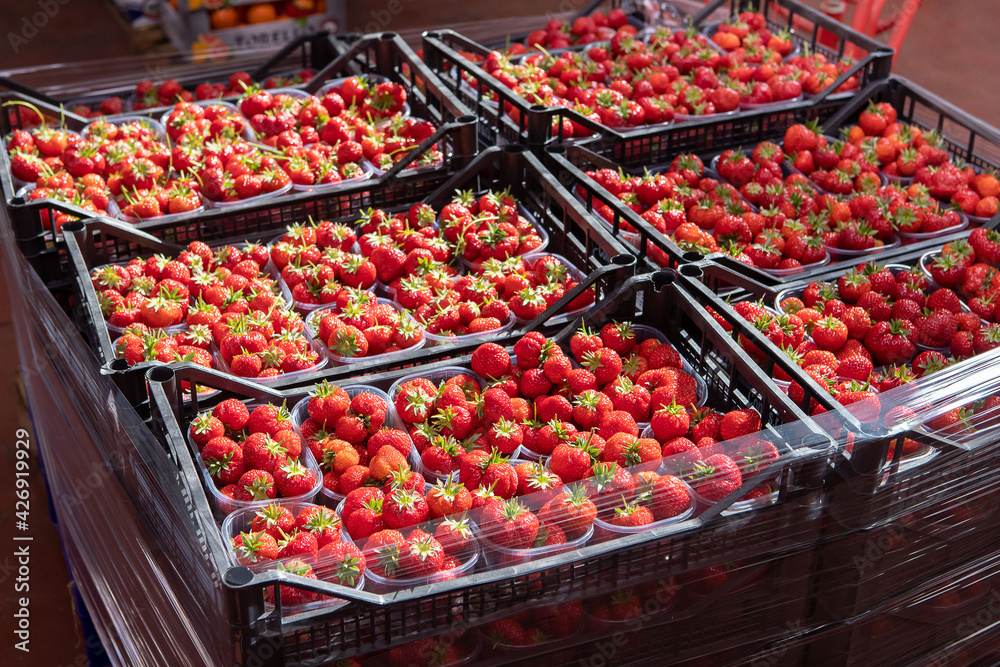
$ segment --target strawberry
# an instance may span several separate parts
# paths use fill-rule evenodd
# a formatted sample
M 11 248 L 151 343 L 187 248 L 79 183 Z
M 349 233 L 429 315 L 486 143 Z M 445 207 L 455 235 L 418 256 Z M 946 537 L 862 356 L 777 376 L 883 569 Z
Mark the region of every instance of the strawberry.
M 586 354 L 595 351 L 604 345 L 601 336 L 593 333 L 587 329 L 585 325 L 570 338 L 570 346 L 571 352 L 576 359 L 581 362 Z M 519 365 L 522 365 L 519 358 Z
M 972 335 L 972 340 L 973 348 L 976 354 L 981 354 L 1000 346 L 1000 324 L 992 323 L 982 327 Z
M 941 309 L 930 313 L 924 317 L 917 318 L 915 322 L 915 342 L 925 346 L 939 348 L 948 346 L 953 336 L 958 330 L 952 311 Z
M 550 391 L 552 384 L 541 369 L 536 368 L 527 370 L 522 374 L 519 387 L 521 395 L 530 399 L 538 397 L 546 394 Z
M 257 470 L 251 470 L 244 473 L 235 484 L 236 488 L 233 499 L 240 501 L 256 501 L 276 498 L 277 490 L 274 477 L 268 472 Z
M 590 474 L 593 463 L 598 459 L 600 452 L 589 443 L 576 441 L 559 443 L 554 449 L 549 460 L 549 468 L 564 481 L 570 482 L 582 479 Z
M 341 520 L 333 510 L 322 507 L 311 506 L 301 510 L 295 520 L 296 525 L 298 529 L 312 534 L 316 537 L 318 548 L 322 548 L 328 544 L 341 540 Z
M 948 365 L 948 360 L 944 355 L 936 351 L 925 351 L 918 354 L 913 360 L 912 365 L 914 375 L 919 378 L 941 370 Z
M 621 467 L 616 463 L 603 462 L 592 465 L 592 475 L 586 480 L 587 488 L 597 507 L 601 510 L 605 510 L 613 504 L 630 501 L 635 490 L 635 482 L 629 471 Z
M 399 571 L 395 576 L 408 578 L 417 577 L 425 577 L 441 570 L 443 565 L 445 554 L 441 544 L 432 536 L 420 531 L 414 531 L 400 549 L 401 553 Z
M 543 335 L 537 332 L 529 332 L 515 343 L 513 350 L 517 358 L 517 365 L 524 370 L 538 368 L 541 362 L 544 361 L 543 354 L 543 349 L 547 344 L 551 349 L 551 343 L 548 342 Z
M 440 481 L 426 492 L 426 500 L 431 517 L 440 517 L 463 512 L 471 508 L 472 502 L 472 496 L 466 487 L 453 480 L 446 479 Z
M 612 349 L 620 356 L 627 356 L 636 344 L 636 335 L 630 323 L 625 322 L 623 323 L 616 322 L 604 325 L 600 332 L 600 337 L 604 347 Z
M 523 462 L 514 467 L 518 480 L 518 488 L 516 494 L 520 496 L 532 494 L 542 491 L 551 492 L 562 487 L 563 481 L 558 474 L 548 471 L 540 462 Z
M 619 354 L 613 349 L 606 347 L 585 354 L 582 363 L 584 367 L 593 373 L 599 385 L 604 385 L 611 382 L 621 374 L 623 366 L 622 360 Z
M 489 640 L 496 646 L 504 645 L 517 647 L 522 646 L 529 646 L 534 643 L 528 632 L 518 620 L 514 618 L 503 618 L 492 622 L 488 625 L 485 632 Z
M 237 443 L 226 437 L 217 437 L 208 442 L 202 450 L 201 457 L 213 481 L 220 486 L 239 482 L 243 476 L 246 469 L 243 459 L 243 450 Z
M 276 503 L 271 503 L 256 511 L 251 524 L 251 530 L 255 532 L 263 531 L 278 540 L 284 538 L 286 534 L 293 533 L 297 528 L 295 516 L 286 508 Z
M 311 392 L 307 408 L 309 416 L 323 427 L 333 427 L 337 422 L 350 408 L 351 400 L 345 391 L 340 387 L 331 384 L 324 380 Z
M 409 464 L 405 456 L 399 452 L 396 447 L 381 447 L 376 454 L 369 460 L 368 471 L 370 476 L 375 479 L 384 482 L 389 479 L 393 473 L 401 469 L 409 469 Z
M 472 539 L 473 534 L 469 520 L 464 515 L 460 517 L 450 517 L 438 524 L 435 530 L 435 537 L 447 555 L 458 556 L 466 553 Z
M 510 356 L 504 348 L 494 343 L 483 343 L 473 353 L 471 361 L 472 370 L 484 377 L 494 379 L 501 377 L 507 373 L 511 367 Z
M 487 446 L 493 450 L 505 455 L 510 455 L 521 445 L 522 439 L 522 434 L 521 430 L 515 422 L 502 418 L 496 421 L 492 425 L 486 432 L 486 440 Z
M 491 502 L 483 507 L 480 525 L 484 537 L 495 544 L 510 549 L 526 549 L 531 547 L 537 537 L 539 529 L 539 519 L 518 498 Z
M 424 491 L 426 485 L 426 481 L 421 473 L 412 471 L 407 467 L 401 467 L 391 471 L 389 477 L 385 482 L 384 490 L 387 495 L 398 489 L 403 489 L 420 493 Z
M 697 462 L 701 461 L 702 455 L 695 443 L 684 437 L 677 437 L 663 443 L 661 450 L 665 468 L 677 474 L 687 474 L 692 470 Z
M 616 410 L 607 414 L 602 420 L 598 431 L 598 435 L 605 440 L 617 433 L 623 433 L 628 435 L 637 436 L 639 432 L 638 427 L 634 418 L 630 413 L 622 411 Z
M 960 331 L 953 336 L 950 345 L 950 351 L 952 356 L 959 360 L 965 359 L 975 355 L 975 351 L 973 333 L 969 331 Z
M 780 457 L 780 453 L 772 443 L 758 439 L 743 443 L 733 457 L 739 468 L 742 475 L 749 477 L 757 473 L 761 468 L 765 467 L 772 461 L 776 460 Z
M 554 355 L 545 360 L 541 368 L 551 383 L 558 384 L 565 382 L 567 378 L 567 374 L 572 370 L 572 366 L 568 356 L 562 355 Z
M 605 415 L 609 414 L 614 408 L 612 401 L 607 395 L 594 389 L 586 389 L 578 394 L 573 401 L 572 412 L 572 419 L 581 429 L 591 429 L 599 426 Z
M 688 510 L 691 505 L 691 496 L 688 487 L 677 477 L 670 475 L 659 475 L 654 472 L 646 471 L 638 473 L 636 477 L 636 489 L 641 503 L 649 507 L 655 521 L 676 517 Z
M 397 489 L 387 496 L 382 506 L 382 519 L 388 528 L 404 528 L 422 523 L 430 517 L 430 510 L 425 499 L 421 493 L 405 489 Z
M 623 506 L 614 508 L 613 513 L 607 517 L 606 521 L 610 524 L 623 527 L 634 528 L 651 524 L 655 520 L 652 512 L 649 508 L 639 504 L 626 502 Z
M 508 459 L 496 451 L 492 451 L 489 455 L 480 465 L 481 474 L 479 478 L 477 486 L 486 486 L 492 488 L 495 494 L 502 498 L 511 498 L 516 494 L 518 486 L 518 478 L 513 466 L 509 465 Z M 468 483 L 463 479 L 463 483 L 468 487 Z
M 258 432 L 249 434 L 242 446 L 244 465 L 249 469 L 256 469 L 274 473 L 275 468 L 280 462 L 284 462 L 287 452 L 286 448 L 265 433 Z
M 835 369 L 839 376 L 864 382 L 871 376 L 873 370 L 873 366 L 871 358 L 867 356 L 859 354 L 851 354 L 839 362 Z
M 912 324 L 905 320 L 893 320 L 889 322 L 878 322 L 872 326 L 865 338 L 865 345 L 880 365 L 894 364 L 908 361 L 914 355 L 915 347 L 911 339 L 914 333 Z
M 250 413 L 246 427 L 247 431 L 252 434 L 257 433 L 265 433 L 273 437 L 279 431 L 291 426 L 291 417 L 286 406 L 259 405 Z
M 317 537 L 312 533 L 305 531 L 298 531 L 284 539 L 278 541 L 279 553 L 279 558 L 287 558 L 297 556 L 305 556 L 316 553 L 319 549 Z
M 730 440 L 761 431 L 761 419 L 759 413 L 755 410 L 751 408 L 749 409 L 729 411 L 723 418 L 720 424 L 720 435 L 722 440 Z
M 728 456 L 717 454 L 695 464 L 693 473 L 694 477 L 693 485 L 696 492 L 703 498 L 711 502 L 717 502 L 737 489 L 742 484 L 742 477 L 738 465 Z
M 841 348 L 848 338 L 848 329 L 846 325 L 835 317 L 825 317 L 817 322 L 814 327 L 812 333 L 813 339 L 820 348 L 836 352 Z
M 245 404 L 237 399 L 226 399 L 213 408 L 212 412 L 212 416 L 221 421 L 228 431 L 232 433 L 238 433 L 244 430 L 249 420 L 249 412 Z
M 482 394 L 483 417 L 486 421 L 491 423 L 503 419 L 510 420 L 514 419 L 514 410 L 510 395 L 506 393 L 503 389 L 496 387 L 491 387 Z
M 315 473 L 307 468 L 299 462 L 294 460 L 286 462 L 277 464 L 274 471 L 274 480 L 278 492 L 284 497 L 299 497 L 311 493 L 317 481 Z
M 320 578 L 346 586 L 354 586 L 360 579 L 366 567 L 365 557 L 355 544 L 349 541 L 335 541 L 321 547 L 316 558 Z
M 249 565 L 263 561 L 276 560 L 279 556 L 279 549 L 278 544 L 274 536 L 263 531 L 255 531 L 242 533 L 233 539 L 233 550 L 239 563 L 243 565 Z
M 199 448 L 203 448 L 208 442 L 215 438 L 225 436 L 225 427 L 221 421 L 207 412 L 202 412 L 197 415 L 190 425 L 189 432 L 192 440 Z
M 307 604 L 316 600 L 317 594 L 303 589 L 287 585 L 278 587 L 282 605 L 293 606 Z M 293 559 L 285 562 L 279 562 L 276 566 L 276 570 L 308 579 L 316 580 L 317 576 L 310 565 L 300 559 Z M 270 601 L 271 596 L 269 592 L 264 598 Z
M 684 435 L 688 432 L 690 421 L 687 411 L 672 401 L 669 405 L 662 407 L 652 415 L 650 422 L 654 435 L 662 443 Z
M 850 406 L 848 410 L 860 420 L 867 422 L 877 420 L 881 411 L 881 404 L 876 394 L 869 385 L 858 384 L 855 380 L 838 386 L 836 397 L 837 401 L 846 406 Z

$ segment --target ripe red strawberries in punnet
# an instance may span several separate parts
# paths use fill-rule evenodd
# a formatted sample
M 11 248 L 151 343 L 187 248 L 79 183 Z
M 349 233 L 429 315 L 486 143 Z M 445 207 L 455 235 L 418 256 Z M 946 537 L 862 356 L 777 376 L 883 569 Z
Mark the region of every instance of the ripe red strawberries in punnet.
M 230 372 L 241 377 L 264 379 L 287 373 L 314 368 L 320 363 L 319 353 L 313 350 L 300 315 L 286 309 L 276 282 L 264 269 L 268 262 L 268 250 L 260 245 L 228 246 L 214 251 L 203 243 L 194 241 L 175 260 L 160 256 L 133 260 L 125 266 L 108 266 L 92 271 L 91 280 L 110 328 L 122 331 L 115 343 L 116 353 L 131 365 L 144 361 L 168 363 L 190 362 L 212 368 L 220 358 Z
M 221 495 L 242 502 L 254 502 L 276 498 L 300 498 L 308 496 L 315 490 L 318 479 L 316 472 L 307 465 L 308 457 L 303 457 L 303 443 L 284 406 L 260 405 L 249 411 L 246 405 L 236 399 L 226 399 L 211 411 L 198 414 L 189 427 L 189 438 L 199 448 L 200 459 Z

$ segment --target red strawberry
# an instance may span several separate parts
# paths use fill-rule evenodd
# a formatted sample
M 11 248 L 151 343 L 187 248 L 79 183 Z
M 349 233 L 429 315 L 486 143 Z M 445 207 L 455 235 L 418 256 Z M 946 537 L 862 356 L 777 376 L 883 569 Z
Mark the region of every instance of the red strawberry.
M 225 485 L 239 482 L 245 471 L 242 447 L 227 437 L 218 437 L 208 442 L 202 450 L 201 457 L 210 475 L 217 485 Z
M 247 425 L 249 418 L 249 412 L 245 404 L 237 399 L 227 399 L 218 404 L 212 411 L 212 416 L 220 420 L 223 424 L 230 432 L 237 433 L 243 430 Z
M 434 537 L 420 531 L 415 531 L 401 548 L 400 569 L 396 576 L 409 578 L 416 577 L 425 577 L 441 570 L 445 556 L 442 546 Z
M 652 414 L 650 424 L 656 437 L 662 443 L 687 434 L 691 420 L 686 410 L 672 401 L 670 404 L 661 408 Z
M 621 357 L 615 350 L 605 347 L 589 353 L 586 353 L 582 362 L 585 368 L 592 372 L 596 378 L 599 385 L 604 385 L 611 382 L 621 374 L 623 365 Z
M 582 362 L 583 358 L 587 353 L 595 351 L 604 345 L 600 336 L 593 333 L 584 326 L 570 338 L 570 348 L 573 355 L 577 360 Z
M 639 504 L 626 502 L 623 506 L 614 508 L 613 514 L 609 515 L 606 520 L 610 524 L 618 526 L 633 528 L 651 524 L 655 520 L 652 512 L 649 508 Z
M 575 441 L 560 443 L 555 447 L 549 460 L 549 468 L 563 480 L 567 482 L 577 481 L 590 475 L 592 464 L 597 460 L 600 453 L 597 449 L 588 443 Z
M 245 501 L 255 501 L 276 498 L 277 490 L 274 477 L 269 473 L 257 469 L 245 472 L 236 483 L 236 489 L 234 495 L 234 500 Z
M 517 498 L 508 500 L 491 502 L 484 506 L 480 526 L 486 539 L 503 547 L 511 549 L 526 549 L 531 547 L 538 535 L 539 523 L 537 516 L 533 513 Z
M 192 439 L 199 448 L 203 448 L 208 442 L 217 437 L 221 437 L 225 435 L 225 427 L 221 421 L 207 412 L 202 412 L 193 420 L 190 426 L 190 434 Z
M 249 565 L 263 561 L 274 560 L 279 557 L 279 549 L 278 544 L 274 536 L 262 531 L 240 533 L 233 541 L 233 550 L 239 563 L 243 565 Z
M 397 529 L 419 524 L 427 520 L 430 514 L 429 508 L 425 498 L 418 492 L 405 489 L 397 489 L 386 497 L 383 507 L 383 520 L 387 527 Z
M 601 340 L 604 346 L 613 350 L 620 356 L 627 356 L 635 345 L 636 341 L 635 333 L 630 323 L 616 323 L 605 324 L 600 331 Z
M 757 439 L 742 444 L 733 457 L 740 469 L 742 475 L 749 476 L 756 474 L 759 470 L 780 457 L 780 453 L 772 443 Z
M 511 367 L 510 356 L 504 348 L 494 343 L 485 343 L 477 348 L 473 353 L 471 361 L 472 370 L 484 377 L 494 379 L 499 378 L 508 373 Z
M 296 530 L 296 519 L 288 509 L 276 503 L 271 503 L 256 511 L 251 524 L 251 530 L 255 532 L 264 531 L 277 540 L 283 539 Z
M 723 418 L 720 424 L 720 434 L 722 440 L 729 440 L 754 433 L 759 432 L 761 428 L 761 419 L 759 413 L 755 410 L 751 408 L 750 409 L 738 410 L 728 412 Z
M 742 482 L 742 477 L 738 466 L 732 459 L 724 455 L 715 455 L 708 457 L 705 461 L 696 463 L 694 469 L 694 488 L 700 496 L 711 502 L 717 502 L 738 488 Z
M 315 473 L 296 460 L 292 460 L 276 466 L 274 472 L 274 479 L 278 492 L 284 497 L 296 497 L 305 495 L 311 492 L 317 481 Z
M 653 515 L 654 520 L 658 521 L 675 517 L 687 511 L 691 504 L 691 496 L 688 487 L 677 477 L 670 475 L 659 475 L 654 472 L 645 471 L 639 473 L 636 477 L 636 489 L 640 496 L 642 502 L 649 507 Z

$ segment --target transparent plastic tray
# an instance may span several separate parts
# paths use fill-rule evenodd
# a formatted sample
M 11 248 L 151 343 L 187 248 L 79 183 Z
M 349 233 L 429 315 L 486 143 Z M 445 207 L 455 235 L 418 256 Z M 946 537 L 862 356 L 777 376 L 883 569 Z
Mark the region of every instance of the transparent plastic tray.
M 82 138 L 89 140 L 91 128 L 99 123 L 105 123 L 120 127 L 130 123 L 138 123 L 149 128 L 152 134 L 152 138 L 161 143 L 165 142 L 167 138 L 166 128 L 161 122 L 148 116 L 134 115 L 116 115 L 118 116 L 97 118 L 92 122 L 85 126 L 81 133 Z
M 422 349 L 427 341 L 427 334 L 416 344 L 403 350 L 386 352 L 362 357 L 345 357 L 334 354 L 318 336 L 318 328 L 320 320 L 328 314 L 337 314 L 337 307 L 331 303 L 312 309 L 306 317 L 306 328 L 310 336 L 325 356 L 329 358 L 332 363 L 340 365 L 348 365 L 360 363 L 374 359 L 390 359 L 397 355 L 407 351 Z M 377 297 L 377 303 L 392 306 L 402 317 L 407 319 L 415 325 L 420 326 L 412 316 L 407 311 L 388 299 Z
M 283 497 L 254 501 L 242 501 L 231 498 L 222 494 L 212 479 L 206 466 L 201 457 L 198 446 L 193 440 L 189 429 L 185 429 L 186 435 L 197 466 L 207 489 L 212 503 L 224 516 L 240 510 L 257 510 L 274 502 L 312 502 L 322 487 L 322 473 L 310 450 L 307 446 L 303 446 L 299 461 L 315 475 L 316 482 L 311 490 L 301 495 L 290 497 Z M 251 410 L 261 404 L 251 404 L 247 407 Z M 295 432 L 301 435 L 296 425 Z

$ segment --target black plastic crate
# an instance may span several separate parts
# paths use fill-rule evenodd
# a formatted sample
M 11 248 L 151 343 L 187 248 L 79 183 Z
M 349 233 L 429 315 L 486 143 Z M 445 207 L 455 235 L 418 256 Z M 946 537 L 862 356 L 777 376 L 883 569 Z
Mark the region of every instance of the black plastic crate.
M 809 547 L 818 536 L 817 503 L 830 452 L 830 441 L 780 393 L 727 337 L 722 328 L 685 294 L 671 273 L 634 277 L 555 337 L 567 341 L 581 321 L 601 322 L 616 318 L 651 324 L 662 330 L 709 383 L 709 404 L 724 410 L 755 404 L 762 412 L 767 427 L 760 437 L 772 439 L 784 456 L 698 518 L 519 565 L 387 595 L 344 589 L 324 582 L 293 580 L 273 572 L 255 575 L 245 568 L 224 568 L 223 579 L 231 590 L 237 615 L 232 619 L 241 655 L 263 655 L 258 649 L 270 642 L 274 664 L 311 664 L 368 653 L 412 640 L 500 618 L 521 608 L 524 603 L 542 604 L 591 596 L 668 576 L 733 561 L 766 562 L 776 552 L 803 554 L 795 566 L 800 573 L 812 563 Z M 197 411 L 231 396 L 247 401 L 292 402 L 305 395 L 305 389 L 276 390 L 182 363 L 174 368 L 159 367 L 148 371 L 153 429 L 175 456 L 187 456 L 186 428 Z M 334 610 L 307 612 L 283 619 L 280 613 L 264 613 L 263 594 L 279 582 L 353 600 L 347 606 Z M 786 471 L 774 504 L 743 513 L 724 514 L 724 509 L 779 470 Z M 180 387 L 184 382 L 221 390 L 208 400 L 185 400 Z M 408 371 L 365 375 L 364 384 L 385 388 Z M 469 355 L 430 364 L 424 368 L 468 364 Z M 737 374 L 745 374 L 753 386 L 740 392 L 733 384 Z
M 919 586 L 844 622 L 818 627 L 786 642 L 779 642 L 755 656 L 749 663 L 784 666 L 801 665 L 832 667 L 919 665 L 995 665 L 998 632 L 996 593 L 998 570 L 997 556 L 992 554 L 974 560 L 928 580 Z M 962 650 L 966 646 L 975 647 L 985 655 L 986 661 L 974 660 Z
M 830 99 L 832 92 L 851 76 L 857 76 L 862 86 L 890 75 L 893 52 L 882 44 L 795 0 L 763 0 L 756 8 L 766 16 L 770 27 L 776 28 L 806 24 L 811 30 L 797 32 L 794 38 L 797 44 L 837 61 L 847 54 L 856 52 L 865 54 L 829 88 L 815 97 L 759 110 L 744 111 L 720 121 L 711 117 L 660 127 L 653 126 L 622 132 L 605 127 L 565 108 L 533 105 L 511 91 L 460 52 L 486 56 L 490 49 L 450 30 L 430 31 L 424 34 L 424 57 L 431 66 L 480 116 L 480 138 L 488 144 L 504 141 L 525 143 L 534 150 L 562 138 L 561 120 L 570 119 L 594 132 L 596 137 L 586 141 L 600 146 L 600 152 L 621 161 L 637 165 L 660 163 L 678 153 L 704 150 L 724 142 L 747 141 L 764 133 L 783 130 L 794 123 L 829 116 L 842 104 L 843 99 Z M 715 0 L 690 21 L 697 28 L 704 28 L 708 17 L 728 5 L 732 16 L 748 8 L 751 3 L 732 0 Z M 488 104 L 483 95 L 496 93 L 499 106 Z M 516 118 L 503 111 L 507 104 L 514 109 Z M 821 37 L 826 41 L 832 36 L 835 47 L 825 46 Z M 461 85 L 465 77 L 470 77 L 476 85 Z
M 195 62 L 190 55 L 160 56 L 155 62 L 138 63 L 132 58 L 86 63 L 70 63 L 19 73 L 19 78 L 0 77 L 0 91 L 10 91 L 0 94 L 5 99 L 22 99 L 32 102 L 38 101 L 57 108 L 61 105 L 66 109 L 66 121 L 75 124 L 82 118 L 71 110 L 78 105 L 95 105 L 104 98 L 116 96 L 127 102 L 134 97 L 135 85 L 140 79 L 177 80 L 187 91 L 204 82 L 226 82 L 232 73 L 244 71 L 250 74 L 254 81 L 263 84 L 266 79 L 303 69 L 319 70 L 335 59 L 359 35 L 339 35 L 333 38 L 325 31 L 299 36 L 266 58 L 245 54 L 220 62 Z M 144 110 L 124 110 L 123 115 L 160 115 L 169 108 L 161 106 Z M 5 113 L 0 125 L 5 134 L 20 125 Z
M 561 254 L 588 276 L 581 284 L 534 321 L 497 335 L 497 342 L 516 339 L 522 331 L 534 328 L 552 331 L 567 320 L 557 314 L 563 306 L 592 285 L 600 295 L 608 293 L 633 274 L 635 259 L 609 232 L 599 225 L 541 164 L 538 159 L 518 146 L 485 150 L 474 161 L 435 190 L 424 194 L 422 189 L 410 197 L 394 199 L 394 185 L 382 190 L 374 189 L 342 211 L 333 219 L 313 213 L 313 220 L 330 219 L 354 223 L 362 204 L 400 207 L 423 201 L 439 210 L 457 190 L 509 190 L 549 235 L 548 251 Z M 89 276 L 92 268 L 111 263 L 124 263 L 136 257 L 161 253 L 175 257 L 189 241 L 197 239 L 213 245 L 271 240 L 288 223 L 307 220 L 308 213 L 292 216 L 275 215 L 268 225 L 255 229 L 245 225 L 243 216 L 220 220 L 218 227 L 189 223 L 165 231 L 168 242 L 124 224 L 100 218 L 66 224 L 66 246 L 72 280 L 74 320 L 132 405 L 141 406 L 147 399 L 143 376 L 153 361 L 130 367 L 117 357 Z M 346 378 L 357 374 L 403 368 L 471 352 L 479 343 L 463 342 L 428 347 L 396 355 L 389 359 L 325 368 L 303 375 L 269 381 L 271 387 L 284 387 L 327 379 Z
M 304 192 L 284 195 L 256 203 L 245 203 L 222 209 L 209 209 L 180 221 L 160 222 L 155 219 L 133 226 L 166 241 L 185 244 L 194 239 L 208 240 L 254 236 L 266 231 L 278 229 L 297 220 L 340 218 L 370 206 L 389 207 L 418 200 L 433 192 L 453 174 L 470 162 L 477 152 L 475 118 L 395 33 L 380 33 L 352 41 L 326 35 L 315 37 L 332 54 L 317 63 L 323 63 L 317 74 L 303 89 L 313 93 L 328 79 L 369 73 L 387 77 L 405 87 L 413 115 L 432 121 L 439 129 L 386 173 L 370 180 L 348 184 L 320 193 Z M 60 211 L 87 218 L 93 215 L 72 205 L 50 200 L 38 200 L 26 203 L 17 198 L 10 176 L 9 157 L 0 150 L 0 179 L 18 247 L 49 287 L 65 287 L 67 263 L 61 238 L 43 224 L 53 212 Z M 442 147 L 445 162 L 438 168 L 402 173 L 412 161 L 435 143 Z M 65 122 L 70 129 L 81 129 L 90 120 L 66 113 Z M 56 119 L 61 115 L 59 107 L 39 101 L 37 106 Z M 157 115 L 163 108 L 141 113 Z
M 703 259 L 697 252 L 684 253 L 670 238 L 660 234 L 637 214 L 619 203 L 616 198 L 586 176 L 585 171 L 603 168 L 624 169 L 634 174 L 663 163 L 679 153 L 692 152 L 702 157 L 707 165 L 710 158 L 727 148 L 751 147 L 764 140 L 781 140 L 789 124 L 783 126 L 761 127 L 752 135 L 721 135 L 712 137 L 703 145 L 675 145 L 660 156 L 631 155 L 607 150 L 607 143 L 598 141 L 550 148 L 547 153 L 552 169 L 561 174 L 569 187 L 582 189 L 589 209 L 597 202 L 609 205 L 615 212 L 614 229 L 624 220 L 637 230 L 641 241 L 630 247 L 654 270 L 657 266 L 647 255 L 647 242 L 666 252 L 671 264 Z M 826 134 L 836 134 L 836 128 L 852 125 L 870 101 L 890 103 L 897 111 L 899 120 L 935 130 L 941 135 L 950 154 L 982 169 L 996 169 L 1000 162 L 1000 131 L 974 118 L 938 97 L 903 78 L 894 76 L 887 80 L 875 82 L 841 105 L 837 113 L 823 121 Z M 775 288 L 800 281 L 815 273 L 824 273 L 854 264 L 853 259 L 835 261 L 823 266 L 784 276 L 776 276 L 742 263 L 724 253 L 708 256 L 719 263 L 766 286 Z M 965 236 L 968 232 L 956 232 L 947 236 L 887 249 L 871 256 L 882 262 L 891 262 L 894 258 L 921 250 L 925 252 L 938 247 L 948 240 Z M 998 216 L 985 225 L 994 228 L 1000 221 Z
M 933 512 L 940 503 L 952 503 L 976 492 L 985 479 L 980 471 L 998 460 L 1000 449 L 986 429 L 974 437 L 957 438 L 922 427 L 893 432 L 886 431 L 881 425 L 861 422 L 796 366 L 789 375 L 802 386 L 815 386 L 817 400 L 829 413 L 815 418 L 822 427 L 833 428 L 840 424 L 853 433 L 855 440 L 854 456 L 850 459 L 840 450 L 828 480 L 829 494 L 825 511 L 845 528 L 856 529 L 887 521 L 898 520 L 914 512 Z M 682 267 L 680 273 L 686 281 L 693 273 L 702 284 L 688 286 L 705 304 L 718 311 L 731 311 L 728 300 L 760 300 L 773 307 L 782 293 L 797 293 L 813 280 L 835 280 L 841 273 L 866 262 L 856 260 L 852 264 L 820 277 L 808 278 L 781 291 L 775 291 L 736 274 L 712 261 Z M 948 388 L 959 377 L 943 371 L 923 383 L 928 396 Z M 899 258 L 877 261 L 914 267 L 921 255 L 919 249 Z M 922 448 L 909 463 L 901 459 L 905 440 L 917 442 Z M 997 363 L 995 352 L 977 356 L 966 366 Z M 720 287 L 738 287 L 741 292 L 724 300 L 717 295 Z M 780 353 L 770 341 L 763 341 L 762 345 L 774 353 Z M 885 461 L 891 454 L 892 460 L 887 466 Z M 967 401 L 975 397 L 966 392 Z M 894 398 L 889 408 L 900 400 Z
M 606 13 L 614 8 L 619 8 L 626 12 L 628 23 L 638 29 L 642 29 L 645 25 L 646 18 L 639 3 L 630 2 L 626 0 L 588 0 L 585 6 L 577 9 L 575 3 L 557 8 L 562 12 L 571 10 L 572 14 L 563 19 L 571 25 L 576 18 L 588 16 L 598 11 Z M 484 40 L 483 45 L 495 48 L 505 48 L 515 43 L 527 44 L 527 39 L 535 27 L 526 32 L 512 33 L 501 38 Z M 660 3 L 666 11 L 677 12 L 668 2 Z M 560 18 L 559 14 L 548 14 L 547 18 Z M 545 24 L 539 24 L 536 29 L 542 29 Z
M 935 501 L 934 508 L 922 508 L 878 526 L 844 535 L 842 526 L 835 521 L 828 521 L 825 531 L 834 537 L 816 551 L 815 573 L 810 598 L 809 625 L 816 625 L 847 620 L 864 613 L 891 598 L 911 590 L 925 582 L 974 560 L 994 553 L 1000 543 L 996 520 L 996 487 L 985 476 L 972 473 L 972 489 L 951 499 Z
M 595 599 L 583 600 L 583 622 L 578 632 L 560 641 L 513 650 L 490 641 L 488 632 L 484 633 L 482 650 L 475 663 L 484 665 L 523 664 L 527 661 L 547 660 L 555 664 L 676 665 L 703 664 L 724 665 L 737 664 L 738 658 L 753 655 L 762 643 L 786 638 L 799 626 L 806 595 L 806 581 L 800 568 L 809 555 L 796 551 L 775 556 L 762 563 L 732 562 L 727 565 L 723 583 L 713 588 L 699 572 L 653 581 L 645 586 L 630 589 L 634 596 L 642 600 L 642 615 L 623 621 L 604 621 L 591 614 Z

